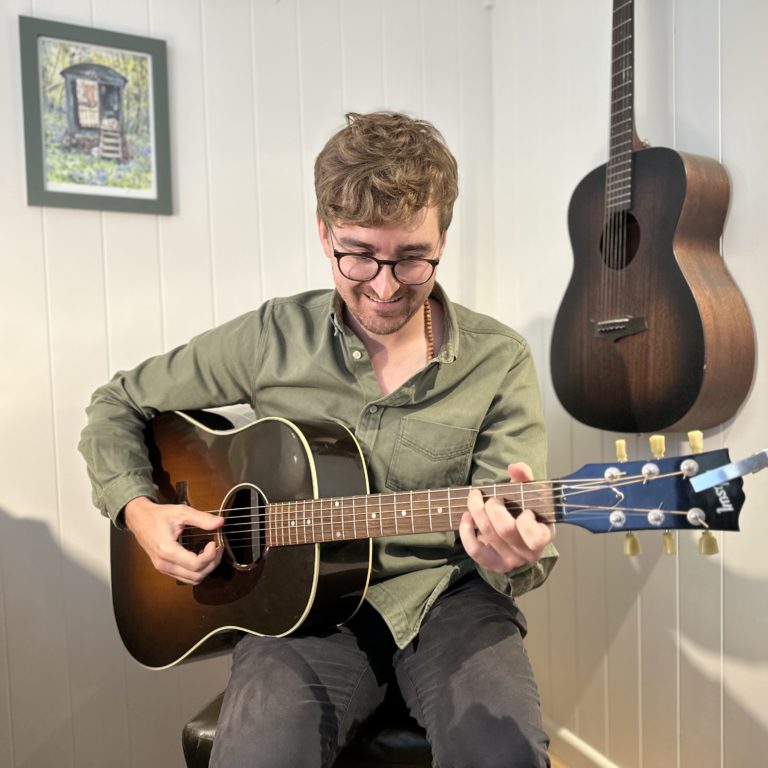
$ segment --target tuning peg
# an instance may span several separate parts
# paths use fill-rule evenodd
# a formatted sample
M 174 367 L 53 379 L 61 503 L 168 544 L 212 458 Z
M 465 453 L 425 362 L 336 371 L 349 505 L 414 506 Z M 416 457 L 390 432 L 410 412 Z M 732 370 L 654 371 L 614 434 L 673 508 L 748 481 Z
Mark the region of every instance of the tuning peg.
M 641 546 L 639 541 L 633 532 L 628 532 L 625 534 L 624 547 L 624 555 L 631 557 L 637 556 L 641 554 Z
M 662 435 L 652 435 L 649 439 L 650 448 L 652 456 L 657 459 L 663 458 L 665 454 L 665 437 Z
M 628 458 L 626 447 L 626 439 L 617 439 L 615 442 L 616 449 L 616 453 L 617 461 L 621 463 L 626 462 Z
M 699 542 L 699 553 L 708 556 L 718 554 L 719 550 L 717 540 L 710 531 L 707 530 L 702 532 Z
M 688 432 L 688 439 L 692 454 L 698 454 L 703 452 L 703 433 L 699 430 L 693 430 Z
M 662 540 L 662 549 L 664 555 L 673 556 L 677 554 L 677 549 L 675 537 L 671 531 L 667 530 L 663 533 Z

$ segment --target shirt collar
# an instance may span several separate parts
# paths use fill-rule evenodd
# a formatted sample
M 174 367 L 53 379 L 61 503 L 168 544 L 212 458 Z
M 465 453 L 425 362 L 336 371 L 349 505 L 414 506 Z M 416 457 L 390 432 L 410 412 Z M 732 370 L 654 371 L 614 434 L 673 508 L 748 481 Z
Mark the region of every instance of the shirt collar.
M 445 320 L 445 332 L 442 346 L 437 358 L 441 363 L 450 363 L 457 359 L 459 351 L 459 343 L 458 322 L 455 307 L 440 284 L 435 282 L 431 295 L 443 305 Z M 345 335 L 353 332 L 344 324 L 343 315 L 343 303 L 338 291 L 333 289 L 330 300 L 330 319 L 335 335 L 341 334 Z

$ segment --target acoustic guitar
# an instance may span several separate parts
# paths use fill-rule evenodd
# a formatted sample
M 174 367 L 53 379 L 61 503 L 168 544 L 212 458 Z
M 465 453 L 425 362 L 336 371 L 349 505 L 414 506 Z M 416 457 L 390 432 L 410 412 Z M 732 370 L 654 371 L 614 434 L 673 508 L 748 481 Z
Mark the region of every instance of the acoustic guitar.
M 160 502 L 184 503 L 225 517 L 225 525 L 213 534 L 193 527 L 185 529 L 180 543 L 196 552 L 214 537 L 226 550 L 219 566 L 199 586 L 184 585 L 156 571 L 130 531 L 111 528 L 111 573 L 115 619 L 125 647 L 142 664 L 155 668 L 167 667 L 197 655 L 219 652 L 244 632 L 281 637 L 302 628 L 336 625 L 350 618 L 363 601 L 370 578 L 373 538 L 456 530 L 466 506 L 468 487 L 371 494 L 361 449 L 350 431 L 339 423 L 301 424 L 278 418 L 266 418 L 237 429 L 211 428 L 190 414 L 171 412 L 159 415 L 148 424 L 147 440 Z M 728 451 L 719 450 L 692 456 L 610 465 L 591 464 L 562 479 L 527 483 L 501 483 L 480 488 L 485 495 L 502 497 L 512 514 L 531 508 L 542 521 L 569 523 L 597 532 L 663 529 L 736 530 L 744 497 L 740 475 L 760 467 L 729 464 Z
M 725 265 L 718 249 L 729 200 L 729 182 L 722 165 L 711 159 L 666 148 L 644 148 L 636 136 L 634 114 L 633 0 L 614 0 L 609 161 L 586 176 L 574 191 L 567 214 L 575 267 L 554 323 L 551 351 L 551 367 L 554 389 L 564 408 L 580 422 L 605 430 L 636 432 L 715 427 L 732 417 L 746 397 L 752 381 L 755 359 L 754 331 L 745 301 Z

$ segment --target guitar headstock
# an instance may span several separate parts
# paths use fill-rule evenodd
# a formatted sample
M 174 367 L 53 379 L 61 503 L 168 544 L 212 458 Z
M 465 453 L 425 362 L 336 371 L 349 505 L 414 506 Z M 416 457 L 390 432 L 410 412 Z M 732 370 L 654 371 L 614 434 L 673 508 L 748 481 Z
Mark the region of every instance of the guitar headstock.
M 620 531 L 691 529 L 700 531 L 739 530 L 739 514 L 745 499 L 741 477 L 725 478 L 717 485 L 695 492 L 690 479 L 729 464 L 730 458 L 726 448 L 692 455 L 638 461 L 615 462 L 611 464 L 589 464 L 556 482 L 554 487 L 556 518 L 559 522 L 574 524 L 596 533 Z

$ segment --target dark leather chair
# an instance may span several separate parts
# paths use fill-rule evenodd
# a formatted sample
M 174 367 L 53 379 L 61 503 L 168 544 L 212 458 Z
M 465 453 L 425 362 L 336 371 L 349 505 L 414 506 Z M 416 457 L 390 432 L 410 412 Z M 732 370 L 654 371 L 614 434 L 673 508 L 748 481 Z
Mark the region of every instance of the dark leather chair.
M 431 751 L 423 730 L 409 714 L 397 688 L 391 685 L 384 703 L 361 728 L 353 740 L 341 753 L 334 764 L 334 768 L 429 768 L 432 763 Z M 210 703 L 185 725 L 182 736 L 182 742 L 187 768 L 208 768 L 223 693 Z

